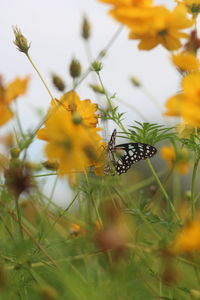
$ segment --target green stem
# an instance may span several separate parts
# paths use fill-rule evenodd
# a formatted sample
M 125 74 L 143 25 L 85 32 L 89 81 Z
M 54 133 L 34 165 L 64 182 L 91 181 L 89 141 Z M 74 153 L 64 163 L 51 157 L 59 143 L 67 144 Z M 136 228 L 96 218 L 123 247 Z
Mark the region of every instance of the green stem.
M 99 72 L 96 72 L 100 83 L 101 87 L 102 88 L 107 101 L 110 109 L 113 110 L 113 106 L 110 98 L 105 88 L 101 77 Z M 122 124 L 121 120 L 114 120 L 115 123 L 126 133 L 127 133 L 127 131 L 123 124 Z
M 113 106 L 110 98 L 105 88 L 100 75 L 100 72 L 99 71 L 95 73 L 97 74 L 97 75 L 101 86 L 103 90 L 103 92 L 105 96 L 108 103 L 110 109 L 113 110 Z
M 33 62 L 28 53 L 26 55 L 29 61 L 37 73 L 39 77 L 44 85 L 51 98 L 53 99 L 55 98 L 48 87 L 46 83 L 41 74 Z
M 191 195 L 192 211 L 192 217 L 194 220 L 195 216 L 195 207 L 196 203 L 195 192 L 195 185 L 197 173 L 198 166 L 200 158 L 200 157 L 197 157 L 196 161 L 195 159 L 192 175 L 191 191 Z
M 24 239 L 22 227 L 21 216 L 21 214 L 19 206 L 19 200 L 17 196 L 15 196 L 15 200 L 16 206 L 17 216 L 18 220 L 19 230 L 21 237 L 22 241 Z
M 106 53 L 113 44 L 121 32 L 123 28 L 123 26 L 120 26 L 120 27 L 111 38 L 107 45 L 104 48 L 98 55 L 95 60 L 95 61 L 99 61 L 100 60 L 104 57 Z M 76 84 L 74 88 L 75 88 L 82 83 L 87 76 L 88 76 L 92 69 L 91 70 L 91 66 L 88 67 L 88 68 L 80 79 Z
M 171 209 L 173 212 L 177 220 L 178 221 L 180 222 L 181 221 L 178 215 L 174 206 L 169 197 L 160 180 L 158 176 L 157 175 L 157 174 L 152 165 L 150 160 L 148 158 L 147 161 L 149 167 L 157 182 L 167 202 L 171 208 Z

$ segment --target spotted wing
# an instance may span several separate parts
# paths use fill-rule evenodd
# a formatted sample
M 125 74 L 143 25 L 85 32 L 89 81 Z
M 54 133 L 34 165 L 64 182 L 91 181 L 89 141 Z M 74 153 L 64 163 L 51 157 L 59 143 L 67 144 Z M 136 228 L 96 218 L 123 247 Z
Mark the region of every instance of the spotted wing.
M 116 129 L 114 129 L 111 136 L 107 146 L 107 161 L 104 168 L 104 173 L 108 175 L 115 175 L 115 170 L 114 166 L 116 162 L 115 161 L 114 152 L 117 132 Z
M 114 147 L 115 151 L 115 153 L 119 151 L 119 150 L 122 151 L 120 158 L 115 162 L 115 169 L 117 173 L 117 174 L 121 175 L 122 173 L 126 173 L 131 167 L 133 164 L 141 160 L 143 160 L 151 157 L 156 154 L 157 150 L 156 148 L 148 144 L 138 143 L 128 143 L 124 144 L 121 144 Z

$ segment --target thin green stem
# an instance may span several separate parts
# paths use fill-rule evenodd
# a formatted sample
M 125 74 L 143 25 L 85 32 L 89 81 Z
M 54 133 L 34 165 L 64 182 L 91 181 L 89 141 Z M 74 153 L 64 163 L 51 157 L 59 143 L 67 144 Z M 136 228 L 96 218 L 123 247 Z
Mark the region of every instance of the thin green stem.
M 95 61 L 99 61 L 100 60 L 104 57 L 106 53 L 113 44 L 121 32 L 123 28 L 123 26 L 120 26 L 120 27 L 111 38 L 107 45 L 106 45 L 103 49 L 97 56 L 95 60 Z M 87 76 L 88 76 L 91 71 L 92 71 L 92 70 L 90 65 L 83 75 L 76 84 L 74 88 L 75 88 L 82 83 Z
M 113 106 L 111 100 L 111 99 L 108 94 L 105 88 L 101 77 L 99 72 L 96 72 L 100 83 L 101 87 L 103 90 L 105 96 L 108 103 L 109 108 L 112 110 L 113 110 Z M 123 124 L 122 124 L 121 120 L 114 120 L 117 125 L 126 133 L 127 133 L 127 131 Z
M 47 91 L 51 98 L 52 99 L 56 98 L 54 97 L 46 83 L 41 74 L 33 62 L 31 58 L 28 53 L 26 55 L 29 61 L 37 73 L 39 77 L 44 85 Z
M 168 195 L 159 178 L 157 175 L 157 174 L 152 165 L 150 160 L 148 159 L 147 158 L 147 163 L 158 184 L 167 202 L 171 208 L 171 209 L 173 212 L 177 220 L 177 221 L 181 222 L 181 221 L 177 213 L 175 208 Z
M 17 215 L 18 220 L 19 230 L 21 237 L 22 241 L 24 239 L 22 227 L 21 214 L 19 206 L 19 200 L 17 196 L 15 196 L 15 200 Z
M 101 86 L 103 90 L 103 92 L 106 98 L 108 105 L 110 109 L 113 109 L 113 106 L 110 98 L 104 86 L 102 79 L 100 75 L 100 72 L 96 72 L 97 75 Z
M 199 156 L 198 156 L 194 163 L 192 175 L 191 191 L 191 196 L 192 212 L 192 217 L 194 220 L 195 216 L 195 208 L 196 204 L 195 191 L 195 184 L 197 175 L 197 171 L 200 158 Z

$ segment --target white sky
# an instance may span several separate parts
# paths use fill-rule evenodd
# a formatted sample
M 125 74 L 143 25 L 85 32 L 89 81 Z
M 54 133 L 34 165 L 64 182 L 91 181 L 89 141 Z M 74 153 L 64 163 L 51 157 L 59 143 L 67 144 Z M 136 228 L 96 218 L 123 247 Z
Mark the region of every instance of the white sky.
M 12 42 L 13 40 L 12 26 L 16 24 L 31 43 L 30 55 L 44 77 L 56 97 L 60 97 L 51 85 L 50 75 L 52 71 L 61 75 L 70 85 L 70 78 L 68 74 L 68 65 L 73 55 L 80 60 L 84 68 L 89 67 L 83 41 L 80 37 L 80 26 L 83 14 L 87 15 L 92 25 L 91 49 L 94 57 L 100 52 L 120 26 L 107 14 L 108 6 L 95 0 L 11 0 L 1 1 L 0 6 L 1 15 L 0 38 L 1 51 L 0 60 L 0 71 L 7 82 L 18 76 L 31 75 L 32 79 L 27 97 L 19 99 L 18 103 L 21 119 L 25 127 L 32 128 L 38 121 L 32 107 L 42 107 L 45 111 L 50 103 L 50 98 L 38 77 L 23 53 L 18 52 Z M 148 122 L 165 122 L 157 108 L 152 103 L 146 95 L 139 90 L 132 87 L 129 81 L 131 75 L 137 76 L 141 80 L 148 91 L 163 105 L 168 97 L 178 90 L 180 78 L 177 71 L 172 66 L 169 59 L 169 53 L 160 46 L 151 51 L 137 51 L 137 41 L 131 41 L 127 39 L 127 30 L 124 29 L 112 47 L 104 60 L 103 65 L 102 77 L 106 87 L 112 94 L 116 93 L 119 98 L 126 102 L 135 106 L 144 116 Z M 93 82 L 90 76 L 79 88 L 78 91 L 82 99 L 88 98 L 95 99 L 93 92 L 88 87 L 88 83 Z M 141 120 L 135 112 L 122 105 L 119 110 L 127 111 L 126 124 L 130 125 L 135 120 Z M 33 157 L 41 155 L 39 146 L 33 146 L 34 152 Z M 173 5 L 173 0 L 155 1 L 157 3 L 164 3 L 169 6 Z

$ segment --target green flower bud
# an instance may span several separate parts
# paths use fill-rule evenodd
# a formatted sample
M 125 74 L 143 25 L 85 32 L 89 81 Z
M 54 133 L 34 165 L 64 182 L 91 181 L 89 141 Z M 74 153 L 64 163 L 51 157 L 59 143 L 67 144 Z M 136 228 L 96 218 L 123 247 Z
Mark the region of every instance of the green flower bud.
M 75 78 L 80 77 L 81 73 L 81 65 L 79 61 L 75 59 L 72 59 L 71 63 L 70 64 L 69 71 L 72 78 Z
M 90 24 L 86 17 L 84 17 L 82 25 L 82 34 L 81 34 L 83 38 L 84 39 L 86 40 L 90 38 L 90 30 L 91 32 L 90 28 L 91 30 Z

